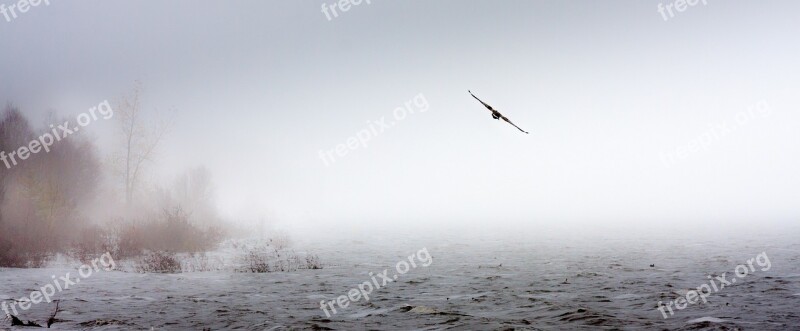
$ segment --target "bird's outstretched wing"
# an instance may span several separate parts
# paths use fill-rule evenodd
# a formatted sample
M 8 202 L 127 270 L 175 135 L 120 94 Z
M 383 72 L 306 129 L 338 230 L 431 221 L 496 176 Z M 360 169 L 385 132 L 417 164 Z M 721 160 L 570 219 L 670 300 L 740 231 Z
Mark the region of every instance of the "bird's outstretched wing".
M 494 111 L 494 109 L 489 105 L 484 102 L 478 98 L 469 90 L 467 91 L 477 100 L 487 108 L 491 111 Z
M 529 132 L 525 131 L 516 125 L 512 122 L 506 117 L 505 116 L 501 116 L 502 119 L 515 127 L 522 132 L 529 134 Z

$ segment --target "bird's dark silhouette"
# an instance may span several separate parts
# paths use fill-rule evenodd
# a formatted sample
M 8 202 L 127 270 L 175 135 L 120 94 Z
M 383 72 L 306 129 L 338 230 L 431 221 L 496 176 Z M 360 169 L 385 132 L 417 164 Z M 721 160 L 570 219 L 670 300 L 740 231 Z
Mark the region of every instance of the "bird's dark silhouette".
M 504 116 L 498 111 L 494 109 L 488 104 L 484 102 L 477 97 L 469 90 L 468 91 L 472 96 L 474 98 L 484 105 L 488 110 L 492 112 L 492 117 L 495 119 L 502 119 L 508 123 L 515 127 L 522 132 L 528 134 L 528 132 L 523 130 L 512 122 L 506 117 Z

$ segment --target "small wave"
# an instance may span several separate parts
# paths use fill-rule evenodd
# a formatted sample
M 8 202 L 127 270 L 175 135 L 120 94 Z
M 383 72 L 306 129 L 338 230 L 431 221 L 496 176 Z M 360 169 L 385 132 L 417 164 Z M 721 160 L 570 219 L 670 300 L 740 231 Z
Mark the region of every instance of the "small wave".
M 701 317 L 703 318 L 699 318 L 688 321 L 687 324 L 691 324 L 706 323 L 724 323 L 725 321 L 721 319 L 712 317 Z
M 392 309 L 384 308 L 382 309 L 378 309 L 366 310 L 355 313 L 349 315 L 347 316 L 354 319 L 366 317 L 372 315 L 378 314 L 382 314 L 390 311 Z
M 129 295 L 124 295 L 126 296 L 114 297 L 111 299 L 118 300 L 131 300 L 150 301 L 158 301 L 157 299 L 150 297 L 143 296 Z
M 311 300 L 328 300 L 328 298 L 326 295 L 318 294 L 312 294 L 307 296 L 307 298 Z
M 137 300 L 152 301 L 159 301 L 156 299 L 151 297 L 141 296 L 135 296 L 132 298 Z

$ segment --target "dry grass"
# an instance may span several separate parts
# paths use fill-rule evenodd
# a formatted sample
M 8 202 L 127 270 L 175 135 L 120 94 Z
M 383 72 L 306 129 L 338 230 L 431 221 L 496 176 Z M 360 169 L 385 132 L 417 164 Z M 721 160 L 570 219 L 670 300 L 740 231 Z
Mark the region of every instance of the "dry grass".
M 144 253 L 145 254 L 134 261 L 134 270 L 139 273 L 182 273 L 182 267 L 180 262 L 174 253 L 158 251 Z
M 272 246 L 276 241 L 272 240 L 265 243 L 245 244 L 235 246 L 239 251 L 238 259 L 241 266 L 236 271 L 240 272 L 257 273 L 284 272 L 292 272 L 301 269 L 322 269 L 322 264 L 318 256 L 310 254 L 302 257 L 292 250 L 286 249 L 284 245 Z

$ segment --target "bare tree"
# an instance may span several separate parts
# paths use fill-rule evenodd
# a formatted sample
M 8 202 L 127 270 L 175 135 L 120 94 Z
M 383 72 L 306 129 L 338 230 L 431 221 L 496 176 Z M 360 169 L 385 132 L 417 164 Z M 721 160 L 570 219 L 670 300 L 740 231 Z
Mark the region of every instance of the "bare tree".
M 140 98 L 142 90 L 141 83 L 137 82 L 131 94 L 121 98 L 115 110 L 115 116 L 119 122 L 122 136 L 122 150 L 119 156 L 121 164 L 122 179 L 124 183 L 125 203 L 130 207 L 145 164 L 153 159 L 155 150 L 166 134 L 169 126 L 164 122 L 145 125 L 142 115 Z

